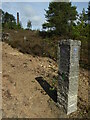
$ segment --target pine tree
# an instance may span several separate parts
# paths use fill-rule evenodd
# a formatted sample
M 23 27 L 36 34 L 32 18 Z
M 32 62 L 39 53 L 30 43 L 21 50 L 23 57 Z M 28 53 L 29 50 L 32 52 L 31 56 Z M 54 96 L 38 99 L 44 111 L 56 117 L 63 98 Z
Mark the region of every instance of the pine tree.
M 84 7 L 81 14 L 80 12 L 79 19 L 81 23 L 82 21 L 85 25 L 88 20 L 88 15 L 85 10 Z
M 29 30 L 32 26 L 30 19 L 27 23 L 27 27 Z
M 70 2 L 51 2 L 49 5 L 48 10 L 44 10 L 46 11 L 45 17 L 47 21 L 47 22 L 42 25 L 43 27 L 43 29 L 47 29 L 49 31 L 54 31 L 55 34 L 63 35 L 68 34 L 70 27 L 74 22 L 74 20 L 76 20 L 77 13 L 76 8 L 75 6 L 72 6 Z
M 90 2 L 89 0 L 88 7 L 88 22 L 90 25 Z

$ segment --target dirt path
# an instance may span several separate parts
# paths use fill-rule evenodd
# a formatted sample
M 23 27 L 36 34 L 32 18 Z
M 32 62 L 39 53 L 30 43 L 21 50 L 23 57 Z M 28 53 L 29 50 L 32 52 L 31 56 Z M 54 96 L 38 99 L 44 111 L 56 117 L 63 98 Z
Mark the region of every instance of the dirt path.
M 51 118 L 68 117 L 62 111 L 61 109 L 60 111 L 56 105 L 56 102 L 54 102 L 56 99 L 56 92 L 54 91 L 50 93 L 50 91 L 49 90 L 49 95 L 47 94 L 50 87 L 49 83 L 47 82 L 51 83 L 51 78 L 54 78 L 57 74 L 57 64 L 52 60 L 48 58 L 36 57 L 37 56 L 26 55 L 19 52 L 15 49 L 11 48 L 8 44 L 4 43 L 3 44 L 3 59 L 2 57 L 3 62 L 3 66 L 2 70 L 3 74 L 2 84 L 3 90 L 3 117 L 5 118 L 9 117 L 10 118 Z M 83 72 L 83 70 L 80 74 L 80 87 L 79 91 L 80 101 L 82 101 L 81 107 L 83 103 L 83 99 L 80 98 L 84 98 L 84 101 L 87 101 L 87 96 L 88 92 L 87 88 L 88 84 L 87 81 L 89 80 L 84 77 L 85 75 L 85 73 L 88 74 L 87 72 Z M 77 110 L 76 114 L 72 114 L 72 116 L 76 116 L 78 112 Z M 47 92 L 46 93 L 44 89 L 46 89 Z M 83 92 L 84 90 L 84 95 L 82 94 Z M 43 90 L 43 86 L 45 86 L 44 88 Z M 83 84 L 83 88 L 82 86 Z

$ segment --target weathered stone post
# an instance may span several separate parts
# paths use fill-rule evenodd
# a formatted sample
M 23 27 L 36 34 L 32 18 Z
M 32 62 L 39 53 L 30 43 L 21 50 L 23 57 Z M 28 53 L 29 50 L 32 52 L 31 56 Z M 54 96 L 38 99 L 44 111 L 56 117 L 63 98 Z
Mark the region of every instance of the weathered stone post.
M 2 39 L 2 11 L 0 11 L 0 120 L 2 119 L 2 41 L 1 43 Z M 1 8 L 1 3 L 0 6 Z
M 77 110 L 77 99 L 78 89 L 78 85 L 79 69 L 79 60 L 80 56 L 79 54 L 81 42 L 76 40 L 72 40 L 71 39 L 67 40 L 61 40 L 59 43 L 59 76 L 58 85 L 57 96 L 58 94 L 57 98 L 57 102 L 60 107 L 63 107 L 66 113 L 69 114 Z

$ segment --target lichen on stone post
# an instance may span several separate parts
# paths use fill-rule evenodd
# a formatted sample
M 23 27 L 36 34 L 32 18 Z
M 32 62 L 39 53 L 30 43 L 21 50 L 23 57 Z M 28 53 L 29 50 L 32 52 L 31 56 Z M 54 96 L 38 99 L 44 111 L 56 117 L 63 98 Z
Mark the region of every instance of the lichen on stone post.
M 72 40 L 70 39 L 68 40 L 61 40 L 59 43 L 59 53 L 58 51 L 59 55 L 58 54 L 59 58 L 59 61 L 58 59 L 59 65 L 59 76 L 58 81 L 57 98 L 57 102 L 59 106 L 59 107 L 63 107 L 66 113 L 69 114 L 77 110 L 77 100 L 78 90 L 78 86 L 79 70 L 79 64 L 80 52 L 80 48 L 81 42 L 76 40 Z

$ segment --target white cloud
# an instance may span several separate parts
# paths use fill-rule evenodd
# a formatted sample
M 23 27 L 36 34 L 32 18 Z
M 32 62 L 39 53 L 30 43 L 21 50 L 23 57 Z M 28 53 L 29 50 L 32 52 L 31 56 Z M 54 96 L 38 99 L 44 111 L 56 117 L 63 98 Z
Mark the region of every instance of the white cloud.
M 28 5 L 21 5 L 23 6 L 19 9 L 22 9 L 24 11 L 19 10 L 21 11 L 20 15 L 21 13 L 21 20 L 22 20 L 26 21 L 27 19 L 27 21 L 30 20 L 31 20 L 32 24 L 35 26 L 40 25 L 42 22 L 43 21 L 42 18 L 38 13 L 38 12 L 33 9 L 32 6 Z
M 35 7 L 31 5 L 30 4 L 30 3 L 23 2 L 19 3 L 18 2 L 12 3 L 14 2 L 10 3 L 6 2 L 8 3 L 3 3 L 3 10 L 9 12 L 9 13 L 14 15 L 16 18 L 16 13 L 19 12 L 20 14 L 20 21 L 21 21 L 23 26 L 26 27 L 28 19 L 29 20 L 32 22 L 33 29 L 36 25 L 36 28 L 38 25 L 38 29 L 40 25 L 41 26 L 45 20 L 43 19 L 38 10 L 38 8 L 34 9 Z
M 12 0 L 12 2 L 51 2 L 53 0 Z M 2 2 L 11 2 L 11 0 L 2 0 Z

